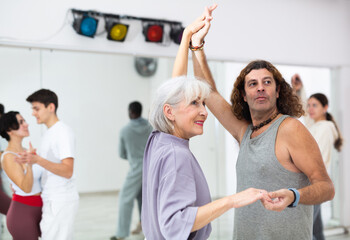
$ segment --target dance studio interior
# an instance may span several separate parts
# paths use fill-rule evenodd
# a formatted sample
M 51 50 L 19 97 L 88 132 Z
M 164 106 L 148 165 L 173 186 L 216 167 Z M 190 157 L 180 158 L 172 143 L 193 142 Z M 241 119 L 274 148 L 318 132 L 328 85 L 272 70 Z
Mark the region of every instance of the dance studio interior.
M 263 59 L 273 63 L 289 84 L 294 73 L 300 74 L 307 97 L 317 92 L 325 94 L 329 101 L 329 111 L 335 119 L 344 140 L 341 152 L 333 149 L 330 174 L 335 190 L 335 196 L 329 204 L 329 213 L 324 219 L 324 234 L 327 240 L 350 240 L 350 123 L 350 80 L 350 0 L 251 0 L 185 1 L 137 0 L 133 1 L 91 0 L 60 1 L 28 0 L 9 1 L 3 0 L 0 4 L 0 103 L 5 106 L 5 112 L 13 110 L 19 111 L 29 125 L 30 136 L 23 139 L 23 146 L 28 148 L 30 141 L 34 148 L 39 147 L 46 126 L 37 124 L 32 114 L 32 107 L 25 99 L 33 92 L 42 88 L 53 90 L 59 97 L 58 118 L 71 127 L 75 135 L 74 173 L 80 198 L 79 208 L 74 225 L 74 240 L 97 240 L 108 239 L 115 234 L 118 216 L 118 196 L 129 169 L 129 163 L 118 156 L 119 132 L 128 122 L 128 103 L 139 100 L 143 106 L 142 117 L 147 119 L 154 96 L 158 87 L 172 76 L 172 70 L 179 45 L 178 33 L 201 14 L 205 6 L 217 3 L 210 29 L 205 39 L 204 50 L 219 92 L 229 101 L 234 82 L 242 69 L 252 60 Z M 240 146 L 208 109 L 208 118 L 204 125 L 204 134 L 191 139 L 190 148 L 198 161 L 207 180 L 212 200 L 236 193 L 236 162 Z M 230 210 L 212 222 L 212 231 L 209 239 L 229 240 L 233 238 L 234 210 Z M 162 37 L 154 40 L 147 32 L 154 22 L 162 25 Z M 6 227 L 6 216 L 1 215 L 1 240 L 12 239 Z M 139 217 L 136 200 L 130 229 L 137 227 Z M 122 24 L 122 36 L 113 35 L 112 26 L 116 23 Z M 126 240 L 145 240 L 144 234 L 129 235 Z M 188 75 L 194 75 L 191 57 L 189 53 Z M 95 21 L 84 29 L 82 25 L 87 17 Z

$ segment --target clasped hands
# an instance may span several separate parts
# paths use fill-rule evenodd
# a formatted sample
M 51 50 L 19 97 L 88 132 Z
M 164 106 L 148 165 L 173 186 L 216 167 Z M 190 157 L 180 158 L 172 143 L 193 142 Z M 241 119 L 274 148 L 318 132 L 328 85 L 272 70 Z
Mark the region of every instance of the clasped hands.
M 279 212 L 283 210 L 291 204 L 294 200 L 294 196 L 293 192 L 287 189 L 282 189 L 272 192 L 268 192 L 264 190 L 258 190 L 261 194 L 261 196 L 260 200 L 262 204 L 266 209 Z
M 21 164 L 27 164 L 31 165 L 37 163 L 38 159 L 38 155 L 36 153 L 36 149 L 33 148 L 31 142 L 29 142 L 29 149 L 26 151 L 18 153 L 18 156 L 15 157 L 15 161 L 16 161 Z
M 237 208 L 246 206 L 260 200 L 263 206 L 268 210 L 277 211 L 279 212 L 283 210 L 288 206 L 294 201 L 294 193 L 287 189 L 282 189 L 272 192 L 268 192 L 265 190 L 253 188 L 249 188 L 234 195 L 233 196 L 234 205 L 233 207 Z

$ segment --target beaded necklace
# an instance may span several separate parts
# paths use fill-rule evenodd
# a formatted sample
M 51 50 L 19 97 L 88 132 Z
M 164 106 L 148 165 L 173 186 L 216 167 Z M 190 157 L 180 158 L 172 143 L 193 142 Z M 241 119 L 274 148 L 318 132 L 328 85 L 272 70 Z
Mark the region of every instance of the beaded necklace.
M 257 125 L 256 126 L 252 125 L 251 129 L 253 132 L 259 129 L 268 124 L 278 116 L 279 112 L 277 112 L 277 113 L 273 115 L 273 116 Z

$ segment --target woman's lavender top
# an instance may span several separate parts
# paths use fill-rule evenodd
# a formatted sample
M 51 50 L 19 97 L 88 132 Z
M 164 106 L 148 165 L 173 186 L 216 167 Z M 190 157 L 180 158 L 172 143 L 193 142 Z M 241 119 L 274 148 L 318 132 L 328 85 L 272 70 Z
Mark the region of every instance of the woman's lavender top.
M 150 136 L 147 143 L 144 156 L 143 168 L 142 203 L 142 228 L 147 240 L 158 240 L 165 239 L 169 240 L 194 239 L 207 239 L 211 232 L 211 228 L 210 224 L 195 232 L 191 233 L 192 228 L 195 220 L 198 208 L 199 207 L 211 202 L 210 192 L 204 175 L 196 159 L 191 152 L 189 148 L 189 141 L 172 135 L 157 131 L 153 131 Z

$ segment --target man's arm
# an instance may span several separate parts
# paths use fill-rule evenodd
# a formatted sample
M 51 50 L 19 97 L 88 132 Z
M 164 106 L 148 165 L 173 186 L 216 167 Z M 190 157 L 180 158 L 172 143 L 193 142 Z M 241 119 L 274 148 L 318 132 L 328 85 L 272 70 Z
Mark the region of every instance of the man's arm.
M 124 140 L 122 136 L 122 132 L 119 139 L 119 144 L 118 148 L 119 150 L 119 154 L 120 158 L 125 159 L 126 161 L 127 157 L 127 153 Z
M 300 194 L 300 203 L 305 204 L 318 204 L 333 199 L 335 193 L 333 184 L 327 173 L 321 154 L 319 147 L 309 131 L 297 120 L 292 119 L 295 121 L 291 121 L 291 126 L 287 129 L 289 137 L 287 137 L 288 141 L 288 149 L 296 167 L 308 177 L 311 183 L 312 184 L 299 190 Z
M 64 177 L 68 179 L 72 177 L 73 173 L 74 163 L 74 158 L 71 157 L 67 158 L 61 160 L 61 163 L 55 163 L 43 158 L 40 156 L 36 154 L 36 150 L 32 147 L 31 143 L 29 143 L 29 151 L 24 152 L 20 153 L 15 157 L 15 161 L 19 162 L 20 163 L 38 164 L 47 170 L 59 176 Z
M 315 140 L 306 128 L 296 119 L 289 118 L 282 123 L 279 134 L 281 137 L 280 141 L 284 142 L 295 167 L 307 176 L 311 184 L 308 186 L 297 190 L 300 192 L 300 204 L 311 205 L 319 204 L 326 201 L 334 199 L 334 187 L 332 182 L 328 175 L 322 159 L 321 153 Z M 272 203 L 265 202 L 264 206 L 268 209 L 277 211 L 281 211 L 294 201 L 294 197 L 293 192 L 287 189 L 283 189 L 270 193 L 270 197 L 276 200 Z
M 72 177 L 73 173 L 74 163 L 74 158 L 66 158 L 61 160 L 61 163 L 55 163 L 45 159 L 37 155 L 34 156 L 36 156 L 36 160 L 32 161 L 35 162 L 47 170 L 57 175 L 68 179 Z
M 210 110 L 221 123 L 231 134 L 236 140 L 240 142 L 248 125 L 247 121 L 239 120 L 237 119 L 232 112 L 230 104 L 221 96 L 217 90 L 214 78 L 213 77 L 209 68 L 205 54 L 204 49 L 200 49 L 202 50 L 192 51 L 192 56 L 194 71 L 195 76 L 202 80 L 204 80 L 211 86 L 212 92 L 209 97 L 206 101 L 206 105 L 208 106 Z M 193 46 L 199 46 L 204 43 L 204 39 L 208 32 L 210 27 L 209 20 L 204 27 L 192 35 L 191 40 Z M 218 5 L 214 4 L 203 13 L 207 19 L 208 18 L 212 19 L 212 12 Z
M 232 112 L 231 106 L 223 97 L 217 90 L 214 78 L 213 78 L 207 62 L 204 50 L 199 51 L 192 51 L 192 55 L 194 71 L 195 75 L 201 79 L 205 80 L 211 87 L 212 91 L 208 99 L 206 99 L 206 104 L 210 110 L 225 128 L 236 140 L 240 142 L 248 125 L 247 121 L 237 119 L 235 115 Z

